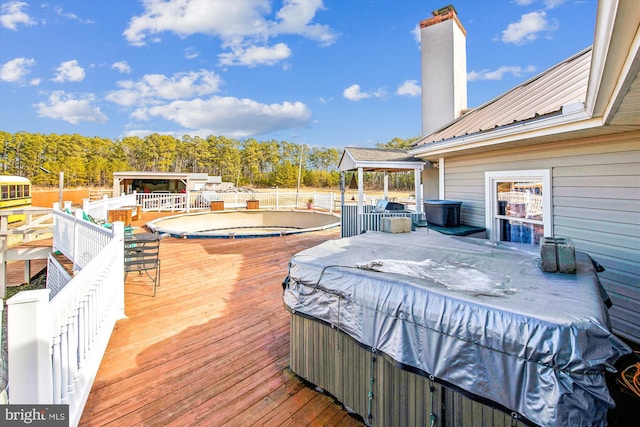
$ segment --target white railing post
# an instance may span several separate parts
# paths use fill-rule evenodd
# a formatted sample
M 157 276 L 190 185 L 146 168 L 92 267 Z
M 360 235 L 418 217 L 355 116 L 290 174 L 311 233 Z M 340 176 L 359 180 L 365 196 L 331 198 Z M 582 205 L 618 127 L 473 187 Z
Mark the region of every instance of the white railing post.
M 108 217 L 108 201 L 109 199 L 107 195 L 105 195 L 107 194 L 103 195 L 102 199 L 104 203 L 101 205 L 102 209 L 102 214 L 100 217 L 101 219 L 105 219 L 105 221 Z
M 52 371 L 49 336 L 49 289 L 39 289 L 39 290 L 23 291 L 7 300 L 8 314 L 8 356 L 9 362 L 8 377 L 10 386 L 9 393 L 9 400 L 11 404 L 52 404 Z
M 72 259 L 73 263 L 73 269 L 74 271 L 82 269 L 77 265 L 79 261 L 79 253 L 78 255 L 79 247 L 79 228 L 78 219 L 74 217 L 73 226 L 73 253 L 72 251 L 73 257 Z M 79 213 L 81 216 L 81 212 L 76 212 Z
M 116 301 L 116 319 L 122 319 L 126 317 L 125 310 L 124 280 L 124 222 L 114 222 L 113 225 L 114 239 L 122 242 L 123 251 L 120 251 L 119 259 L 115 262 L 123 267 L 119 270 L 115 270 L 118 271 L 110 281 L 111 285 L 117 290 Z
M 276 188 L 276 205 L 275 209 L 278 210 L 279 210 L 279 190 L 280 189 Z
M 3 405 L 8 403 L 8 398 L 7 389 L 3 389 L 1 390 L 0 391 L 0 405 Z M 3 320 L 3 315 L 4 303 L 3 299 L 0 298 L 0 331 L 1 329 L 3 332 L 2 326 Z

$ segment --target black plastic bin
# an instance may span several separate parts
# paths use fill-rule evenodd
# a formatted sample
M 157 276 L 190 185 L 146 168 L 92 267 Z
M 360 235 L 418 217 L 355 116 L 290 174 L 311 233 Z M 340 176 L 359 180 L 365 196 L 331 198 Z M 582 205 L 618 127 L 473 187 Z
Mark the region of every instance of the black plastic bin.
M 427 221 L 427 223 L 443 227 L 458 227 L 460 224 L 460 209 L 462 202 L 460 201 L 444 200 L 425 200 L 424 205 Z

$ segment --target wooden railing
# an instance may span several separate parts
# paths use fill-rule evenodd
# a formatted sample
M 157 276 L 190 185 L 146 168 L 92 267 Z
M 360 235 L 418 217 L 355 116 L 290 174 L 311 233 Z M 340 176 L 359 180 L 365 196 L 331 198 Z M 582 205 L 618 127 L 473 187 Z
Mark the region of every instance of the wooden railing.
M 70 425 L 77 425 L 116 321 L 124 317 L 123 223 L 115 222 L 111 231 L 58 210 L 54 210 L 54 238 L 53 247 L 68 256 L 74 265 L 72 277 L 50 301 L 50 289 L 23 291 L 7 300 L 9 403 L 14 404 L 69 404 Z M 51 274 L 61 273 L 55 269 Z

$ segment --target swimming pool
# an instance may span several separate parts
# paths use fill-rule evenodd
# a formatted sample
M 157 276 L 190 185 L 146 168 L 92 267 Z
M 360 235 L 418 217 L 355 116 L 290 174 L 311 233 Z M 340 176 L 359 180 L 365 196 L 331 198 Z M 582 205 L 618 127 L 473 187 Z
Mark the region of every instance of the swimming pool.
M 303 233 L 333 228 L 340 225 L 340 218 L 336 215 L 313 211 L 258 210 L 254 211 L 224 211 L 188 213 L 157 219 L 146 224 L 150 231 L 161 234 L 168 234 L 173 237 L 182 238 L 238 238 L 269 237 Z

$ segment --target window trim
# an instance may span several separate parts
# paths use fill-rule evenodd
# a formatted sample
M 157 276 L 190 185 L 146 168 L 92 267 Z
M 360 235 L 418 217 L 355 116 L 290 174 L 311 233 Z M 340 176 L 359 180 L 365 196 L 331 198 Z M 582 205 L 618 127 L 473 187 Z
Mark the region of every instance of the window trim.
M 538 169 L 536 170 L 489 171 L 485 171 L 485 224 L 487 231 L 487 235 L 490 240 L 497 241 L 499 237 L 497 234 L 499 217 L 497 219 L 497 189 L 496 182 L 507 181 L 530 180 L 541 180 L 543 188 L 542 192 L 543 200 L 543 217 L 544 237 L 553 237 L 552 198 L 551 169 Z

